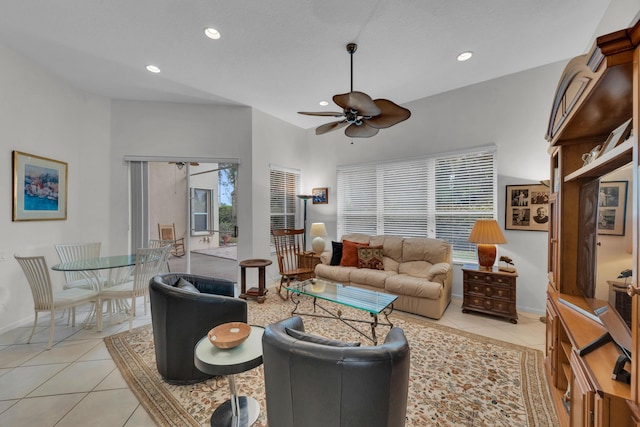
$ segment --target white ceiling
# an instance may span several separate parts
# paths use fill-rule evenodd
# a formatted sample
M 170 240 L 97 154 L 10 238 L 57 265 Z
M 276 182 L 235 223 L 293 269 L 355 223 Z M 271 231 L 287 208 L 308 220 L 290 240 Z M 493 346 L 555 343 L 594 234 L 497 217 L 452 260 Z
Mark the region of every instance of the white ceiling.
M 350 90 L 349 58 L 345 48 L 348 42 L 358 42 L 358 50 L 354 56 L 354 89 L 366 92 L 374 98 L 387 98 L 401 104 L 438 93 L 572 57 L 585 52 L 608 5 L 607 0 L 200 0 L 0 0 L 0 43 L 22 54 L 81 89 L 112 98 L 136 100 L 154 100 L 250 106 L 298 126 L 309 128 L 325 123 L 327 118 L 299 116 L 296 111 L 337 111 L 330 98 L 335 94 Z M 213 41 L 203 36 L 203 29 L 211 25 L 222 33 L 221 40 Z M 475 52 L 473 58 L 463 64 L 456 61 L 457 54 L 467 50 Z M 156 75 L 145 71 L 146 64 L 156 64 L 163 71 Z M 330 101 L 329 107 L 319 107 L 320 100 Z

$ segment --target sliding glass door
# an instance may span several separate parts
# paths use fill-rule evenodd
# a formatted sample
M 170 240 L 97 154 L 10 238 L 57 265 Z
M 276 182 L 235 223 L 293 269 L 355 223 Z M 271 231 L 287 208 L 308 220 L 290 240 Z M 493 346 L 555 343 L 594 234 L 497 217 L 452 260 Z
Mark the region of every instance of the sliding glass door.
M 237 195 L 236 191 L 238 163 L 230 162 L 193 161 L 130 161 L 131 203 L 131 248 L 147 247 L 149 239 L 159 239 L 158 226 L 168 224 L 175 226 L 176 238 L 184 238 L 186 253 L 183 255 L 175 253 L 170 257 L 170 270 L 177 272 L 185 272 L 237 281 Z

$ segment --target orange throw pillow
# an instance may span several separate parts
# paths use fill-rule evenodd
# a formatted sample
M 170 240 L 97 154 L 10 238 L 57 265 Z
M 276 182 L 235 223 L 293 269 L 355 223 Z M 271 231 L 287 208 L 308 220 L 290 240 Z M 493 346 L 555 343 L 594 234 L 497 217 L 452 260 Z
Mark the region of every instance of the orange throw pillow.
M 370 245 L 367 243 L 359 243 L 346 240 L 343 240 L 343 251 L 340 266 L 347 266 L 358 267 L 358 254 L 357 247 L 367 247 Z

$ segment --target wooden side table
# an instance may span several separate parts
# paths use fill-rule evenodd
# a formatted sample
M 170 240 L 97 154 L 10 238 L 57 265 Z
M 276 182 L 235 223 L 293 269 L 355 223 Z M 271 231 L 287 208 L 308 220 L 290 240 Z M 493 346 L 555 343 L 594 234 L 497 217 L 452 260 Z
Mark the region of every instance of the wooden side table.
M 239 264 L 241 268 L 241 292 L 239 297 L 246 300 L 248 298 L 255 298 L 259 304 L 265 301 L 267 291 L 265 287 L 266 279 L 266 267 L 272 264 L 272 261 L 267 259 L 248 259 L 240 262 Z M 258 268 L 258 276 L 259 278 L 258 287 L 252 287 L 247 290 L 246 283 L 246 268 Z
M 464 314 L 470 311 L 474 311 L 508 318 L 511 323 L 517 324 L 518 318 L 516 307 L 516 285 L 517 271 L 509 272 L 500 271 L 498 268 L 494 267 L 490 270 L 481 269 L 476 265 L 464 265 L 462 269 L 463 273 L 463 299 L 462 310 Z
M 321 263 L 320 254 L 316 254 L 313 252 L 305 252 L 299 255 L 299 268 L 308 268 L 315 271 L 315 266 Z M 312 278 L 316 278 L 315 273 L 308 274 L 302 274 L 297 276 L 297 280 L 302 281 Z

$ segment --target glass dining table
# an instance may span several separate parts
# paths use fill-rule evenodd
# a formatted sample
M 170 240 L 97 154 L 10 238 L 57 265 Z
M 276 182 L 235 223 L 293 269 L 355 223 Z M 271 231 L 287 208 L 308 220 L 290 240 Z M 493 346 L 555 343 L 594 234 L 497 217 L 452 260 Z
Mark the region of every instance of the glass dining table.
M 105 287 L 117 285 L 125 282 L 131 279 L 131 272 L 132 268 L 136 263 L 136 254 L 130 254 L 128 255 L 121 255 L 77 260 L 56 264 L 50 268 L 55 271 L 68 272 L 72 271 L 81 273 L 88 280 L 92 287 L 99 292 Z M 102 316 L 95 316 L 95 311 L 86 323 L 91 324 L 91 318 L 96 317 L 96 323 L 99 333 L 102 329 Z M 121 301 L 113 309 L 119 312 L 126 311 L 129 309 L 125 301 Z M 107 270 L 108 272 L 106 280 L 102 277 L 101 270 Z

